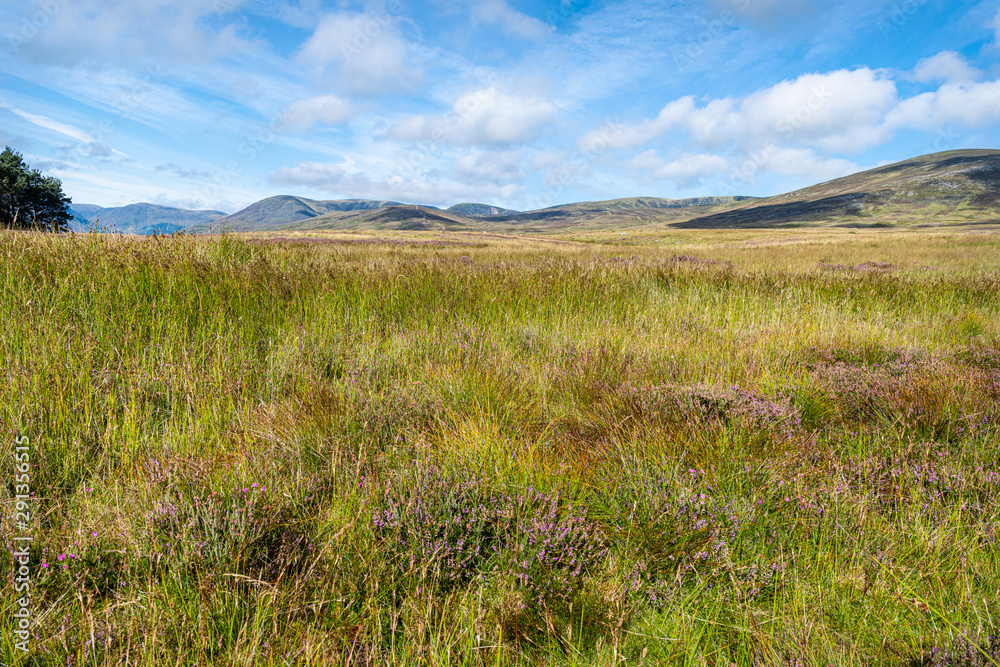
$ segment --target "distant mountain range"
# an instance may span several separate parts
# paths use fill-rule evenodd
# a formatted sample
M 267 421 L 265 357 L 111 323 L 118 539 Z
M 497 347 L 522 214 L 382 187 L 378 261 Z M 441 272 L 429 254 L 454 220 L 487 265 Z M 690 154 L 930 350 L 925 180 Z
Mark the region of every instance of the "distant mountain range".
M 183 230 L 195 225 L 207 223 L 226 216 L 226 212 L 209 210 L 192 210 L 162 206 L 146 203 L 139 203 L 120 207 L 103 207 L 86 204 L 71 204 L 70 211 L 74 217 L 69 226 L 72 231 L 79 232 L 94 231 L 143 235 L 168 234 Z
M 189 233 L 246 232 L 337 229 L 344 230 L 454 230 L 533 233 L 630 228 L 656 224 L 690 228 L 775 227 L 828 225 L 856 227 L 925 226 L 990 222 L 1000 225 L 1000 150 L 961 150 L 928 155 L 873 169 L 779 196 L 764 198 L 729 196 L 670 199 L 643 197 L 578 203 L 522 212 L 482 203 L 461 203 L 444 210 L 435 207 L 388 201 L 356 199 L 321 201 L 286 195 L 265 198 L 230 216 L 220 211 L 196 211 L 145 204 L 111 208 L 82 204 L 73 206 L 73 231 L 85 231 L 99 222 L 100 231 L 139 234 L 168 233 L 182 230 Z

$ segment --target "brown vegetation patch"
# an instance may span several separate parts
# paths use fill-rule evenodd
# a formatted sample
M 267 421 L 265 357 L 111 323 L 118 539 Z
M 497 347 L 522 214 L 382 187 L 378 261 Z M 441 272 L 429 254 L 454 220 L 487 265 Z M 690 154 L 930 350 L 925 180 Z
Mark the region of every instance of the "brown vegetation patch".
M 693 255 L 676 255 L 665 260 L 668 262 L 681 264 L 682 263 L 694 265 L 707 265 L 728 264 L 731 262 L 698 257 Z
M 817 266 L 823 270 L 840 271 L 865 272 L 886 272 L 899 269 L 899 267 L 890 263 L 882 261 L 877 262 L 868 261 L 852 266 L 840 264 L 833 264 L 818 262 Z
M 484 247 L 485 244 L 479 244 L 457 241 L 433 240 L 370 239 L 334 239 L 318 237 L 304 237 L 288 238 L 279 236 L 265 239 L 250 239 L 249 243 L 260 244 L 284 244 L 307 245 L 346 245 L 369 246 L 379 245 L 402 246 L 463 247 Z

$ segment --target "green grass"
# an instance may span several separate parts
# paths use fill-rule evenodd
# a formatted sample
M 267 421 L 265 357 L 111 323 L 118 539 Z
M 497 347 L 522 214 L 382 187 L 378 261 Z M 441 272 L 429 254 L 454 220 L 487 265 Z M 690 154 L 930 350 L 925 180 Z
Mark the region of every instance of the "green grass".
M 32 653 L 13 650 L 14 568 L 5 556 L 0 653 L 8 665 L 630 664 L 725 665 L 918 665 L 936 648 L 996 633 L 1000 571 L 997 529 L 1000 512 L 1000 271 L 995 234 L 850 231 L 711 232 L 638 233 L 624 249 L 615 235 L 591 235 L 586 243 L 477 234 L 326 235 L 327 243 L 268 243 L 246 238 L 148 238 L 0 233 L 0 416 L 5 546 L 22 533 L 12 521 L 15 435 L 31 438 Z M 888 262 L 889 270 L 855 269 L 866 262 Z

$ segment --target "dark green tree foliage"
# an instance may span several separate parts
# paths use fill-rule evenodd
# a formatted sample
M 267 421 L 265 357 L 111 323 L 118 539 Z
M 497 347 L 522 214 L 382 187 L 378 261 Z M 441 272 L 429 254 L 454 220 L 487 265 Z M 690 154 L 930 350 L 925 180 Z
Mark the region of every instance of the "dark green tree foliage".
M 7 147 L 0 156 L 0 228 L 38 229 L 48 231 L 66 231 L 68 223 L 72 218 L 68 208 L 71 200 L 63 194 L 60 179 L 44 176 L 37 170 L 30 169 L 20 154 Z

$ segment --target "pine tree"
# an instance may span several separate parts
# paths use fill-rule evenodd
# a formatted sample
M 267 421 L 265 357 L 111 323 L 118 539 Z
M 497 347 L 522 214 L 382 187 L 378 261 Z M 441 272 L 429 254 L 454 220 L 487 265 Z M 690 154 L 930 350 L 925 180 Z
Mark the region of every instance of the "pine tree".
M 72 200 L 63 194 L 61 181 L 57 178 L 44 176 L 37 170 L 32 169 L 24 162 L 23 157 L 8 146 L 0 156 L 0 228 L 33 229 L 57 232 L 66 231 L 72 216 L 68 208 Z

